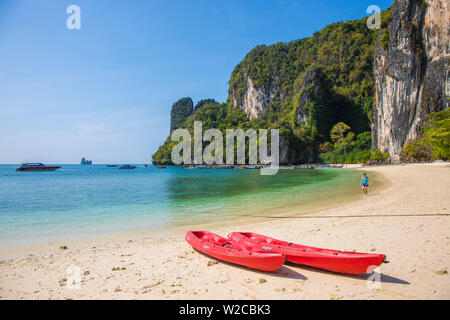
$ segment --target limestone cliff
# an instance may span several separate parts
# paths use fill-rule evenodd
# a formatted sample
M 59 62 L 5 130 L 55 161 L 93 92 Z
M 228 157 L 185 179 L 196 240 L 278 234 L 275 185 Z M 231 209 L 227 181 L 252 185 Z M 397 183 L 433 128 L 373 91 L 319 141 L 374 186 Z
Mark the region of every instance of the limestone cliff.
M 449 55 L 448 50 L 449 16 L 447 0 L 397 0 L 392 8 L 391 19 L 387 29 L 388 37 L 380 33 L 376 47 L 374 64 L 375 86 L 374 116 L 372 126 L 372 147 L 388 152 L 396 159 L 408 139 L 416 138 L 425 120 L 428 113 L 438 111 L 448 107 L 449 92 L 448 69 Z
M 280 97 L 279 86 L 275 84 L 270 85 L 266 87 L 256 85 L 252 79 L 246 73 L 245 78 L 245 95 L 241 100 L 236 93 L 230 88 L 230 95 L 232 98 L 232 104 L 234 108 L 238 108 L 244 110 L 250 119 L 254 119 L 259 117 L 261 113 L 265 110 L 270 106 L 270 102 L 276 97 Z
M 245 75 L 245 93 L 241 100 L 233 89 L 230 90 L 230 95 L 233 108 L 237 108 L 245 111 L 249 119 L 258 119 L 264 111 L 268 109 L 273 103 L 286 103 L 286 97 L 280 89 L 280 81 L 275 76 L 268 86 L 257 86 L 249 75 Z M 293 113 L 297 126 L 308 125 L 312 125 L 308 110 L 308 106 L 315 104 L 323 104 L 323 98 L 329 96 L 324 91 L 330 89 L 324 85 L 324 78 L 320 69 L 311 68 L 300 74 L 298 78 L 297 84 L 289 97 L 294 100 L 295 109 Z M 302 145 L 300 152 L 294 147 L 300 142 L 291 135 L 282 135 L 280 138 L 280 156 L 279 160 L 280 164 L 314 162 L 315 152 L 313 145 Z
M 330 139 L 330 130 L 337 122 L 346 122 L 356 134 L 369 131 L 372 114 L 374 92 L 373 63 L 376 31 L 369 30 L 366 23 L 367 18 L 357 20 L 334 23 L 315 33 L 310 37 L 289 42 L 258 46 L 251 50 L 232 72 L 229 83 L 229 93 L 227 102 L 233 110 L 245 111 L 250 127 L 280 128 L 280 162 L 285 163 L 301 163 L 314 161 L 319 151 L 320 144 Z
M 245 94 L 243 99 L 240 99 L 231 89 L 232 105 L 234 108 L 238 108 L 244 110 L 250 119 L 257 119 L 265 110 L 269 108 L 272 101 L 277 100 L 283 103 L 285 99 L 276 80 L 267 87 L 255 85 L 253 80 L 247 75 L 245 75 L 246 86 L 245 87 Z M 305 72 L 300 83 L 296 88 L 292 95 L 296 97 L 296 108 L 295 115 L 296 119 L 300 125 L 307 124 L 308 113 L 306 111 L 304 107 L 313 102 L 319 98 L 320 81 L 319 76 L 320 71 L 314 68 Z

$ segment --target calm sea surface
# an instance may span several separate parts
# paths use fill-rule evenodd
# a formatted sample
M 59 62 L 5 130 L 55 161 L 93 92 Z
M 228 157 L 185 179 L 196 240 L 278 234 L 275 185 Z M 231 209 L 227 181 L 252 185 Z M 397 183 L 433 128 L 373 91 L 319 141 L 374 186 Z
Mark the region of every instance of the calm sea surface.
M 234 169 L 230 170 L 169 168 L 161 169 L 151 166 L 147 168 L 140 165 L 134 170 L 120 170 L 102 165 L 83 166 L 79 165 L 66 165 L 54 172 L 15 172 L 15 165 L 0 165 L 0 250 L 53 241 L 76 240 L 92 237 L 186 225 L 206 223 L 253 216 L 272 216 L 286 214 L 287 208 L 295 208 L 300 213 L 310 207 L 324 205 L 344 196 L 358 195 L 361 172 L 335 169 L 284 169 L 274 176 L 261 176 L 259 170 Z

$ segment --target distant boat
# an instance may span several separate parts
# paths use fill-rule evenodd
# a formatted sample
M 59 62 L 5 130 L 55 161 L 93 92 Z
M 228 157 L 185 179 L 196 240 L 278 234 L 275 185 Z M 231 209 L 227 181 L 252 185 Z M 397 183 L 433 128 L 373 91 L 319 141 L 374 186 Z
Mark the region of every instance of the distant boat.
M 144 167 L 147 168 L 149 166 L 146 164 L 144 164 Z
M 22 163 L 18 168 L 17 166 L 16 171 L 54 171 L 62 167 L 58 166 L 47 166 L 41 163 Z
M 111 164 L 113 165 L 107 165 L 107 167 L 118 167 L 118 165 L 117 165 Z
M 166 168 L 166 165 L 157 165 L 157 168 L 163 169 L 161 168 Z
M 81 160 L 80 164 L 83 165 L 92 165 L 92 160 L 87 160 L 83 157 Z
M 137 166 L 125 165 L 121 165 L 123 166 L 119 167 L 119 169 L 135 169 L 136 167 Z
M 260 169 L 263 167 L 260 165 L 243 165 L 242 168 L 245 169 Z

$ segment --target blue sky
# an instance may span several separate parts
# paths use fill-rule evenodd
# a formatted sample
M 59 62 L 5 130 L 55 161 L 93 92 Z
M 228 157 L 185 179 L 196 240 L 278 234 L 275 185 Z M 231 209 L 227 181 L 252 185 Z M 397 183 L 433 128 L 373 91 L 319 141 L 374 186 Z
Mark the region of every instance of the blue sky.
M 196 0 L 192 1 L 112 0 L 0 0 L 0 163 L 17 163 L 25 161 L 36 161 L 48 163 L 78 163 L 82 156 L 99 163 L 149 163 L 152 155 L 168 135 L 171 105 L 181 97 L 192 97 L 194 103 L 203 98 L 214 98 L 221 102 L 227 100 L 228 80 L 233 69 L 255 45 L 289 41 L 309 36 L 332 22 L 358 19 L 366 15 L 366 7 L 375 4 L 383 10 L 392 5 L 392 0 L 296 0 L 251 1 L 241 0 Z M 81 30 L 70 30 L 66 28 L 67 7 L 74 4 L 81 8 Z

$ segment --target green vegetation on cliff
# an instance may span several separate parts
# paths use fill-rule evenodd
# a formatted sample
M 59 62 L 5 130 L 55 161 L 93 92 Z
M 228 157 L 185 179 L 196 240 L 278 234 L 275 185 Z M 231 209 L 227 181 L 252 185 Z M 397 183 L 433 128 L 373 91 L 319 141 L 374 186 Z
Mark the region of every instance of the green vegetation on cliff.
M 389 157 L 389 153 L 383 153 L 378 149 L 372 152 L 371 149 L 371 132 L 363 132 L 355 136 L 350 127 L 344 123 L 340 122 L 333 127 L 330 133 L 331 142 L 326 142 L 320 146 L 320 151 L 324 152 L 319 155 L 319 161 L 326 163 L 362 163 L 371 160 L 384 160 Z
M 176 130 L 178 128 L 182 127 L 185 121 L 193 112 L 193 102 L 191 98 L 182 98 L 173 104 L 171 112 L 171 120 L 170 131 Z
M 423 130 L 421 138 L 407 141 L 401 153 L 401 158 L 406 161 L 427 161 L 435 159 L 442 159 L 446 160 L 450 159 L 450 108 L 447 108 L 442 111 L 434 113 L 428 114 L 428 119 Z

